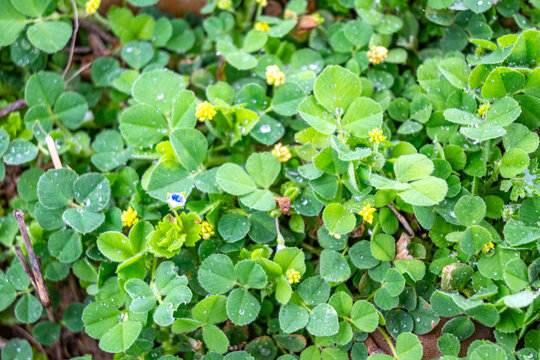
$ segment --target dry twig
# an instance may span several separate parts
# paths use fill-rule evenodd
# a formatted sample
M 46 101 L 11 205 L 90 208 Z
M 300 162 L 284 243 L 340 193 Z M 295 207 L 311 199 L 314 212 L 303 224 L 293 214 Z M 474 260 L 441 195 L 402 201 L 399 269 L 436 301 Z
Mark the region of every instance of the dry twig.
M 396 208 L 391 204 L 386 205 L 388 206 L 397 217 L 399 221 L 407 231 L 411 237 L 414 237 L 415 235 L 414 231 L 413 231 L 408 222 L 402 214 L 396 210 Z
M 69 54 L 68 61 L 62 75 L 62 78 L 65 78 L 71 66 L 73 58 L 76 39 L 79 27 L 79 23 L 77 6 L 75 2 L 75 0 L 71 0 L 72 7 L 74 12 L 74 28 L 73 30 L 71 42 Z
M 25 99 L 18 99 L 0 110 L 0 118 L 5 116 L 13 112 L 24 108 L 28 105 L 27 104 Z

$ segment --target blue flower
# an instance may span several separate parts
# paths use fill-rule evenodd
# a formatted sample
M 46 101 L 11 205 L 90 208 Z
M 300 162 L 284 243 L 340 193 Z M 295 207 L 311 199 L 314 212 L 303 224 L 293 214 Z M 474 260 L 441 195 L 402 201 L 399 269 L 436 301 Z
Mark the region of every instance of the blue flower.
M 184 207 L 186 202 L 186 198 L 184 194 L 180 193 L 170 193 L 167 198 L 167 202 L 171 210 L 175 210 L 179 208 Z

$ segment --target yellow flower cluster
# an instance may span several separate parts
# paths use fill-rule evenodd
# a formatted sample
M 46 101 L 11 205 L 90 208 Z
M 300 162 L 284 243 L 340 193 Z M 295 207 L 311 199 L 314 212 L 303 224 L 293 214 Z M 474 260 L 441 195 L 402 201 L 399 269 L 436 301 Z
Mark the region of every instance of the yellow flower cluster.
M 216 234 L 215 233 L 214 227 L 210 222 L 206 221 L 202 221 L 201 225 L 201 229 L 200 234 L 203 239 L 209 239 Z
M 204 122 L 206 120 L 212 120 L 213 118 L 216 114 L 217 113 L 212 104 L 207 101 L 205 101 L 201 103 L 196 107 L 196 116 L 200 122 Z
M 274 156 L 281 162 L 287 162 L 291 157 L 291 153 L 288 147 L 284 146 L 280 143 L 277 143 L 271 153 Z
M 492 241 L 491 240 L 488 244 L 484 244 L 482 248 L 482 252 L 484 253 L 488 253 L 491 252 L 494 247 L 494 245 Z
M 367 53 L 368 58 L 370 63 L 373 64 L 379 64 L 382 62 L 386 59 L 388 55 L 388 51 L 385 47 L 379 46 L 372 46 L 368 52 Z
M 288 279 L 289 284 L 293 284 L 299 282 L 301 278 L 301 274 L 296 270 L 292 269 L 288 269 L 286 273 L 287 281 Z
M 360 210 L 359 215 L 366 221 L 371 224 L 373 220 L 373 213 L 377 212 L 376 211 L 376 208 L 373 207 L 369 204 L 367 204 Z
M 221 9 L 226 10 L 231 8 L 232 6 L 232 0 L 218 0 L 217 5 L 218 8 Z
M 378 128 L 375 128 L 368 132 L 369 138 L 369 141 L 378 145 L 386 140 L 386 136 L 383 135 L 383 133 L 382 129 Z
M 129 205 L 128 210 L 123 211 L 122 215 L 121 216 L 123 227 L 130 227 L 135 224 L 139 221 L 137 211 L 130 207 Z
M 262 31 L 267 32 L 270 28 L 269 24 L 264 22 L 257 22 L 256 24 L 255 22 L 254 28 L 255 30 L 259 30 Z
M 267 0 L 256 0 L 256 1 L 259 5 L 263 7 L 267 6 L 268 2 Z
M 102 0 L 90 0 L 86 2 L 85 7 L 85 12 L 88 14 L 92 14 L 96 13 L 100 5 L 101 1 Z
M 487 112 L 488 111 L 490 107 L 490 103 L 485 103 L 481 105 L 478 110 L 478 115 L 482 118 L 484 118 L 486 116 Z
M 278 86 L 282 85 L 285 81 L 285 77 L 284 73 L 280 70 L 279 66 L 275 65 L 271 65 L 266 67 L 266 73 L 267 83 L 270 85 Z

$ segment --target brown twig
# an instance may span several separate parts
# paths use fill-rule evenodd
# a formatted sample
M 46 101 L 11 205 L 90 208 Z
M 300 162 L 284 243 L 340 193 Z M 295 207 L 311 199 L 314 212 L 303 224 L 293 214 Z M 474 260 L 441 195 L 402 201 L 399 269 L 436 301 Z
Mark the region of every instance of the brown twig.
M 45 355 L 46 355 L 46 353 L 42 345 L 37 341 L 33 338 L 33 336 L 24 329 L 18 325 L 12 326 L 14 327 L 12 328 L 27 340 L 38 349 L 38 351 Z
M 0 110 L 0 118 L 5 116 L 13 112 L 24 108 L 28 105 L 27 104 L 25 99 L 18 99 Z
M 90 53 L 92 50 L 93 49 L 89 46 L 81 46 L 77 47 L 77 46 L 73 48 L 73 53 L 76 54 L 83 54 Z M 71 48 L 67 48 L 67 47 L 61 50 L 63 52 L 67 52 L 71 51 Z
M 399 221 L 407 231 L 411 237 L 414 237 L 415 235 L 414 231 L 413 231 L 408 222 L 402 214 L 397 211 L 393 204 L 389 204 L 387 205 L 397 217 Z
M 29 266 L 25 256 L 24 255 L 20 246 L 16 245 L 15 248 L 16 254 L 21 264 L 31 283 L 34 288 L 36 287 L 34 276 L 32 271 Z
M 76 39 L 79 27 L 78 13 L 77 6 L 75 2 L 75 0 L 71 0 L 72 7 L 74 12 L 74 27 L 72 35 L 71 43 L 70 48 L 68 60 L 65 68 L 62 75 L 62 78 L 65 78 L 71 66 L 73 58 Z
M 23 211 L 17 209 L 13 211 L 16 219 L 22 236 L 24 241 L 30 263 L 31 271 L 31 276 L 29 273 L 29 279 L 32 275 L 34 279 L 34 284 L 38 297 L 45 308 L 50 321 L 54 322 L 55 318 L 50 300 L 49 292 L 45 283 L 41 269 L 41 264 L 39 259 L 34 252 L 32 244 L 30 240 L 24 219 L 24 215 Z M 30 270 L 27 265 L 22 268 Z
M 94 33 L 100 37 L 105 41 L 112 44 L 116 42 L 116 38 L 108 33 L 100 27 L 94 23 L 90 21 L 81 18 L 80 23 L 80 27 L 81 27 L 88 31 L 92 33 Z
M 375 353 L 382 354 L 386 354 L 386 352 L 379 348 L 375 341 L 374 340 L 371 336 L 372 335 L 368 335 L 368 336 L 364 342 L 368 351 L 369 356 L 370 355 Z
M 66 80 L 66 84 L 67 84 L 73 80 L 76 77 L 92 65 L 93 62 L 89 62 L 83 65 L 73 74 Z

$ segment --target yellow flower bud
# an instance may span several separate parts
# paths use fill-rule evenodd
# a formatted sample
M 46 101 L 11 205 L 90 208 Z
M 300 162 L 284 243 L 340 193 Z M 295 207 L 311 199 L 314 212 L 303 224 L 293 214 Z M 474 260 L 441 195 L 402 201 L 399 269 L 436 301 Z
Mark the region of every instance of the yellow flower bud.
M 270 29 L 270 25 L 269 27 L 268 23 L 262 22 L 258 22 L 254 25 L 254 29 L 266 32 Z
M 382 62 L 386 59 L 388 55 L 388 51 L 385 47 L 379 46 L 372 46 L 368 52 L 367 53 L 368 58 L 370 63 L 373 64 L 379 64 Z
M 128 210 L 123 211 L 122 215 L 121 216 L 123 227 L 130 227 L 138 222 L 139 220 L 137 216 L 138 215 L 136 210 L 135 210 L 130 206 L 129 205 Z
M 377 212 L 376 211 L 376 208 L 373 207 L 369 204 L 368 204 L 364 206 L 359 213 L 360 216 L 366 221 L 371 224 L 373 220 L 373 213 Z
M 259 5 L 263 7 L 267 6 L 268 3 L 267 0 L 256 0 L 256 1 Z
M 486 116 L 487 112 L 489 109 L 491 104 L 489 103 L 485 103 L 481 105 L 478 110 L 478 115 L 482 118 L 484 118 Z
M 224 10 L 230 9 L 231 8 L 233 4 L 232 5 L 232 0 L 218 0 L 217 5 L 218 8 Z
M 88 14 L 92 14 L 96 13 L 100 5 L 101 1 L 102 0 L 88 0 L 85 5 L 85 12 Z
M 289 269 L 286 273 L 287 281 L 288 279 L 289 284 L 293 284 L 299 282 L 301 278 L 301 275 L 297 270 L 293 269 Z
M 370 138 L 370 142 L 374 143 L 378 145 L 386 140 L 386 136 L 383 135 L 383 133 L 382 129 L 378 128 L 373 128 L 368 134 Z
M 200 122 L 204 122 L 206 120 L 212 120 L 216 114 L 217 113 L 212 104 L 207 101 L 203 101 L 205 102 L 199 104 L 196 108 L 196 116 Z
M 213 236 L 215 235 L 214 227 L 210 222 L 206 221 L 202 221 L 201 225 L 201 229 L 200 234 L 203 239 L 209 239 Z
M 277 65 L 271 65 L 266 67 L 266 73 L 267 83 L 270 85 L 278 86 L 282 85 L 285 81 L 285 76 L 284 74 Z
M 494 247 L 494 244 L 491 240 L 488 244 L 484 244 L 482 248 L 482 252 L 485 253 L 490 253 Z
M 284 146 L 280 143 L 277 143 L 271 153 L 273 155 L 281 162 L 287 162 L 291 157 L 291 153 L 288 147 Z

